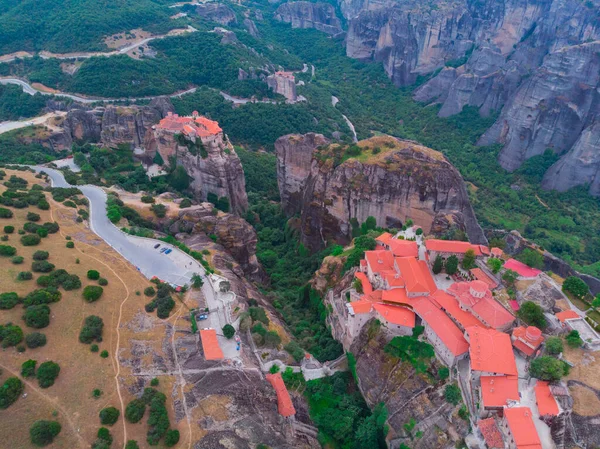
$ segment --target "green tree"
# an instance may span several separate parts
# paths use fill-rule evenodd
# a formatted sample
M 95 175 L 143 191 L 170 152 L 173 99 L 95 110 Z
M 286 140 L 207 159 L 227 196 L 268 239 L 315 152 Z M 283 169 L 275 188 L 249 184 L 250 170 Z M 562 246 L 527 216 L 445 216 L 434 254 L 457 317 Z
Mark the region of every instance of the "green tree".
M 37 370 L 36 376 L 40 387 L 43 388 L 47 388 L 53 385 L 60 372 L 60 366 L 56 363 L 52 361 L 48 361 L 41 363 Z
M 360 294 L 364 293 L 361 279 L 357 278 L 355 278 L 352 284 L 352 286 L 356 291 L 356 292 Z
M 462 261 L 462 265 L 465 270 L 469 270 L 475 267 L 475 254 L 474 250 L 470 249 L 466 251 Z
M 566 278 L 562 286 L 562 290 L 572 294 L 576 297 L 581 298 L 585 297 L 589 292 L 589 288 L 585 282 L 581 279 L 575 276 L 571 276 Z
M 186 190 L 189 186 L 190 182 L 190 177 L 187 173 L 185 169 L 182 165 L 178 165 L 168 176 L 167 178 L 169 185 L 178 191 L 182 192 Z
M 45 346 L 47 341 L 46 337 L 43 333 L 34 332 L 25 336 L 25 342 L 28 348 L 33 349 L 39 347 Z
M 514 287 L 515 283 L 519 276 L 519 274 L 513 270 L 509 270 L 511 269 L 505 271 L 502 277 L 503 281 L 506 283 L 508 287 Z
M 550 356 L 542 356 L 531 361 L 529 371 L 531 376 L 546 381 L 556 381 L 568 373 L 568 366 L 564 362 Z
M 99 414 L 100 420 L 102 425 L 108 425 L 112 426 L 116 423 L 119 417 L 120 413 L 118 409 L 114 407 L 108 407 L 101 410 Z
M 582 346 L 583 345 L 583 341 L 580 336 L 579 332 L 576 330 L 572 330 L 565 338 L 566 341 L 569 347 L 573 348 L 577 348 Z
M 143 417 L 145 412 L 146 407 L 146 403 L 141 399 L 133 399 L 127 406 L 125 412 L 125 418 L 131 423 L 136 423 L 140 421 Z
M 492 272 L 492 273 L 497 274 L 500 270 L 502 267 L 502 260 L 498 258 L 489 258 L 487 262 L 488 267 L 489 267 Z
M 88 270 L 87 273 L 87 278 L 91 280 L 98 280 L 100 277 L 100 273 L 96 270 Z
M 231 339 L 235 334 L 235 331 L 234 327 L 229 324 L 226 324 L 223 328 L 222 330 L 224 335 L 227 339 Z
M 172 447 L 176 445 L 179 441 L 180 437 L 180 433 L 179 431 L 174 429 L 169 429 L 171 430 L 168 430 L 165 436 L 165 445 L 168 447 Z
M 438 377 L 441 379 L 439 380 L 444 380 L 448 378 L 450 373 L 448 368 L 443 366 L 438 369 Z
M 543 268 L 544 262 L 542 254 L 535 250 L 528 248 L 527 247 L 524 251 L 517 256 L 517 259 L 530 267 L 539 269 Z
M 139 449 L 139 447 L 138 443 L 134 440 L 128 440 L 126 444 L 125 449 Z
M 451 255 L 446 261 L 445 267 L 447 275 L 452 275 L 456 273 L 458 269 L 458 264 L 459 260 L 458 259 L 455 255 Z
M 89 285 L 83 289 L 83 293 L 82 294 L 84 299 L 88 302 L 94 302 L 96 301 L 102 296 L 103 292 L 103 288 L 99 286 Z
M 52 443 L 55 437 L 59 434 L 61 430 L 61 426 L 58 422 L 54 421 L 39 420 L 34 422 L 30 429 L 30 434 L 31 442 L 35 445 L 41 447 L 47 446 Z
M 0 293 L 0 310 L 6 310 L 11 309 L 19 303 L 20 299 L 17 293 L 13 292 L 6 292 L 4 293 Z
M 438 274 L 442 271 L 443 267 L 443 260 L 438 254 L 435 259 L 432 268 L 432 270 L 434 274 Z
M 17 400 L 23 391 L 24 387 L 22 382 L 19 378 L 15 377 L 10 377 L 5 380 L 3 384 L 0 388 L 0 409 L 6 409 Z
M 200 274 L 196 273 L 194 273 L 191 278 L 192 286 L 192 287 L 196 289 L 200 289 L 203 286 L 204 282 Z
M 15 255 L 17 251 L 15 247 L 10 246 L 6 245 L 0 245 L 0 256 L 3 256 L 10 257 Z
M 7 323 L 6 325 L 0 325 L 0 340 L 2 343 L 2 348 L 6 348 L 11 346 L 15 346 L 23 341 L 24 335 L 22 329 L 18 326 L 11 323 Z
M 413 336 L 396 336 L 385 346 L 384 351 L 394 357 L 398 358 L 403 361 L 407 361 L 411 363 L 417 372 L 425 372 L 427 365 L 434 356 L 435 354 L 433 347 L 428 342 L 419 341 L 417 337 Z
M 454 405 L 458 405 L 460 403 L 462 398 L 460 388 L 455 384 L 450 384 L 445 387 L 444 393 L 444 397 L 446 401 Z
M 27 326 L 38 329 L 47 327 L 50 322 L 50 309 L 47 305 L 44 304 L 40 305 L 34 305 L 26 308 L 23 318 Z
M 591 304 L 594 309 L 598 309 L 596 308 L 600 307 L 600 293 L 595 296 L 596 297 L 592 300 Z
M 37 361 L 32 359 L 25 361 L 21 366 L 21 375 L 24 377 L 31 377 L 35 376 L 35 372 Z
M 545 344 L 546 350 L 550 355 L 557 355 L 563 352 L 563 342 L 561 338 L 554 336 L 550 336 L 552 337 L 548 337 Z
M 537 327 L 542 330 L 546 328 L 547 323 L 542 307 L 535 303 L 530 301 L 527 301 L 522 304 L 520 308 L 517 312 L 517 316 L 525 322 L 526 324 Z
M 79 337 L 79 341 L 82 343 L 89 344 L 93 342 L 94 340 L 98 342 L 102 342 L 103 321 L 100 317 L 91 315 L 84 320 L 84 324 L 80 332 Z

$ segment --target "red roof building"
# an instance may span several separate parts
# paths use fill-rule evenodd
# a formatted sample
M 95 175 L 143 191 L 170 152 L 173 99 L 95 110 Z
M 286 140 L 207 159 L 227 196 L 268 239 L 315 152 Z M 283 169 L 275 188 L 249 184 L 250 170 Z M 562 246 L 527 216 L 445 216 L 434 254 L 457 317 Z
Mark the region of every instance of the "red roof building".
M 199 118 L 196 111 L 194 111 L 194 115 L 182 117 L 176 114 L 170 113 L 157 124 L 155 128 L 173 133 L 183 133 L 189 136 L 207 137 L 217 135 L 223 132 L 222 130 L 217 122 L 201 116 Z
M 499 303 L 494 299 L 486 283 L 482 281 L 477 280 L 469 282 L 459 282 L 452 284 L 447 291 L 457 299 L 461 308 L 471 313 L 485 325 L 498 330 L 508 330 L 514 321 L 515 317 Z
M 511 338 L 514 347 L 528 357 L 533 355 L 540 346 L 544 340 L 541 330 L 533 326 L 526 327 L 521 326 L 513 329 Z
M 219 345 L 215 329 L 200 329 L 200 335 L 203 349 L 206 360 L 220 360 L 224 358 L 224 354 Z
M 560 412 L 558 405 L 550 389 L 548 382 L 538 380 L 535 387 L 536 402 L 538 407 L 539 414 L 542 418 L 542 416 L 557 416 Z
M 408 297 L 405 289 L 393 289 L 391 290 L 385 290 L 381 292 L 381 300 L 386 303 L 399 304 L 412 306 L 416 298 L 410 298 Z
M 491 417 L 486 419 L 480 420 L 478 421 L 477 425 L 484 439 L 488 449 L 504 449 L 505 447 L 503 440 L 502 435 L 494 418 Z
M 557 319 L 562 323 L 565 323 L 566 320 L 571 319 L 576 319 L 580 318 L 579 314 L 570 308 L 569 310 L 563 311 L 556 314 Z
M 447 254 L 464 255 L 469 249 L 473 250 L 476 256 L 482 256 L 490 254 L 489 248 L 483 245 L 475 245 L 468 242 L 433 239 L 425 240 L 425 244 L 427 251 L 431 251 L 442 254 Z
M 266 378 L 273 387 L 277 395 L 278 403 L 278 410 L 279 414 L 285 417 L 289 417 L 295 415 L 296 411 L 282 377 L 280 372 L 273 374 L 267 374 Z
M 438 290 L 429 296 L 433 303 L 439 306 L 463 331 L 468 327 L 475 326 L 486 327 L 483 323 L 470 313 L 461 309 L 456 298 L 453 296 L 442 290 Z
M 518 387 L 518 376 L 481 376 L 480 379 L 481 385 L 480 389 L 481 395 L 481 401 L 484 408 L 489 410 L 492 409 L 500 409 L 509 404 L 509 401 L 519 401 L 520 399 Z
M 507 270 L 511 270 L 517 272 L 521 277 L 530 278 L 538 276 L 541 272 L 539 269 L 532 268 L 521 262 L 517 260 L 511 258 L 505 263 L 503 267 Z
M 400 273 L 405 282 L 407 295 L 410 297 L 419 296 L 426 296 L 437 290 L 437 288 L 427 265 L 424 261 L 419 261 L 413 257 L 396 257 L 395 261 Z
M 474 268 L 470 270 L 470 271 L 477 280 L 482 281 L 486 283 L 490 289 L 495 289 L 499 285 L 497 281 L 485 273 L 482 269 L 478 268 Z
M 373 302 L 365 299 L 360 299 L 362 300 L 352 302 L 348 305 L 352 310 L 354 314 L 363 314 L 370 313 L 372 310 L 373 306 Z
M 476 326 L 465 329 L 469 339 L 470 366 L 472 371 L 500 375 L 502 374 L 507 375 L 517 376 L 518 374 L 510 337 L 508 334 L 491 329 L 486 329 Z
M 533 421 L 531 410 L 527 407 L 517 407 L 511 408 L 505 407 L 504 412 L 504 425 L 508 432 L 508 446 L 518 449 L 542 449 L 541 442 Z
M 371 251 L 365 251 L 365 259 L 367 262 L 367 269 L 370 277 L 375 274 L 382 276 L 387 273 L 396 273 L 394 259 L 392 253 L 386 250 L 373 250 Z
M 414 312 L 404 307 L 394 306 L 382 304 L 374 304 L 373 306 L 382 319 L 393 325 L 402 326 L 413 329 L 415 326 L 416 317 Z
M 363 293 L 365 294 L 369 294 L 373 292 L 373 289 L 370 282 L 365 274 L 359 271 L 355 273 L 355 278 L 359 279 L 361 281 Z
M 495 247 L 490 249 L 491 256 L 494 257 L 498 258 L 502 257 L 503 253 L 503 250 L 500 248 Z
M 413 257 L 416 259 L 418 256 L 418 246 L 416 241 L 405 240 L 397 239 L 391 239 L 388 244 L 389 248 L 392 252 L 395 257 Z

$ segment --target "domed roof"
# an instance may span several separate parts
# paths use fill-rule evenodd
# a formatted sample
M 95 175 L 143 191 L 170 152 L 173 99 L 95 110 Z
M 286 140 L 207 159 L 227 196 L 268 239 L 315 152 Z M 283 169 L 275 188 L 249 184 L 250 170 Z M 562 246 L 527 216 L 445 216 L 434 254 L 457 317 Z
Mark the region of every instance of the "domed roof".
M 534 341 L 539 339 L 542 335 L 542 331 L 536 327 L 534 326 L 528 326 L 526 330 L 526 337 L 529 339 Z

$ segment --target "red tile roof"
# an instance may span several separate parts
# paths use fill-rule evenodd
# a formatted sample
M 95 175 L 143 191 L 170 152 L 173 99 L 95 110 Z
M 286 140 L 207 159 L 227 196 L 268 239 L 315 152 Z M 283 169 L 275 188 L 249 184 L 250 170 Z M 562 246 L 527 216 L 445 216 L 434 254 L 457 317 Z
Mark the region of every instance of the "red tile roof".
M 371 301 L 364 299 L 360 299 L 362 300 L 352 302 L 351 301 L 350 306 L 355 314 L 361 314 L 370 313 L 372 309 L 373 304 Z
M 395 260 L 401 275 L 404 279 L 406 284 L 406 291 L 409 293 L 424 294 L 433 293 L 437 288 L 425 261 L 418 261 L 413 257 L 396 257 Z
M 573 310 L 571 309 L 569 310 L 563 311 L 556 314 L 556 316 L 559 320 L 560 321 L 564 323 L 566 319 L 573 319 L 580 318 L 579 314 Z
M 209 120 L 205 117 L 199 117 L 195 118 L 190 116 L 185 117 L 181 117 L 176 114 L 170 114 L 164 118 L 156 125 L 158 129 L 162 129 L 172 132 L 184 132 L 188 135 L 194 133 L 198 136 L 202 137 L 206 137 L 218 134 L 222 132 L 222 130 L 216 121 Z
M 425 246 L 428 251 L 432 251 L 450 253 L 464 254 L 467 250 L 472 249 L 475 253 L 476 256 L 481 256 L 485 254 L 489 254 L 489 249 L 482 245 L 475 245 L 468 242 L 433 239 L 425 240 Z
M 480 281 L 473 281 L 469 282 L 459 282 L 452 284 L 447 292 L 456 297 L 461 306 L 470 310 L 477 315 L 487 324 L 496 329 L 504 328 L 515 320 L 514 316 L 495 300 L 484 282 Z M 484 297 L 477 297 L 482 293 Z
M 405 289 L 399 288 L 397 289 L 385 290 L 381 292 L 381 300 L 385 302 L 389 302 L 397 304 L 401 304 L 412 305 L 417 298 L 408 298 L 407 294 Z
M 510 337 L 508 334 L 491 329 L 484 329 L 477 326 L 466 328 L 470 344 L 469 349 L 471 362 L 471 369 L 477 371 L 495 373 L 509 375 L 518 375 L 516 364 Z
M 558 416 L 559 412 L 559 408 L 557 403 L 550 389 L 548 382 L 538 380 L 535 387 L 535 392 L 538 409 L 540 416 Z
M 367 277 L 364 273 L 360 272 L 356 272 L 354 276 L 361 281 L 363 293 L 368 294 L 372 293 L 373 289 L 371 284 Z
M 200 335 L 203 349 L 206 360 L 220 360 L 224 358 L 224 355 L 219 345 L 216 332 L 214 329 L 204 329 L 200 331 Z
M 449 350 L 456 356 L 461 355 L 468 351 L 469 345 L 460 329 L 453 323 L 448 316 L 434 305 L 427 297 L 422 297 L 414 300 L 413 307 L 415 311 L 440 339 Z
M 388 243 L 390 249 L 395 257 L 411 257 L 418 258 L 418 246 L 416 242 L 407 240 L 395 239 L 391 239 Z
M 532 413 L 529 407 L 515 407 L 513 408 L 505 408 L 504 413 L 507 423 L 514 440 L 517 449 L 542 449 L 542 445 L 532 418 Z
M 365 251 L 365 258 L 373 273 L 377 273 L 380 274 L 384 271 L 395 271 L 394 260 L 392 253 L 386 250 L 375 250 L 371 251 Z
M 199 117 L 195 119 L 196 126 L 204 131 L 206 135 L 214 135 L 218 134 L 222 132 L 222 130 L 217 122 L 209 119 L 205 117 Z M 200 134 L 202 137 L 202 130 Z
M 384 275 L 384 278 L 390 288 L 397 287 L 403 287 L 405 286 L 405 282 L 403 278 L 397 273 L 392 274 L 390 273 Z
M 495 247 L 491 248 L 491 255 L 497 257 L 501 257 L 503 254 L 503 250 L 500 248 Z
M 520 326 L 512 330 L 513 345 L 522 352 L 528 356 L 531 356 L 539 347 L 544 340 L 541 330 L 533 326 L 526 327 Z
M 538 276 L 541 272 L 539 269 L 532 268 L 521 262 L 517 260 L 513 259 L 509 259 L 503 266 L 505 269 L 510 270 L 517 272 L 520 276 L 525 277 L 534 277 Z
M 473 326 L 479 326 L 485 328 L 486 326 L 482 323 L 472 314 L 461 309 L 455 297 L 442 290 L 438 290 L 429 298 L 438 303 L 441 308 L 451 317 L 464 329 Z
M 518 376 L 480 376 L 481 386 L 481 390 L 484 407 L 493 407 L 500 408 L 507 405 L 509 400 L 519 401 L 518 380 Z
M 280 373 L 273 374 L 267 374 L 266 377 L 267 381 L 273 386 L 277 395 L 278 401 L 278 410 L 279 414 L 285 417 L 289 417 L 296 414 L 295 408 L 292 402 L 291 398 Z
M 499 430 L 496 422 L 494 418 L 492 417 L 478 421 L 477 425 L 483 436 L 486 444 L 489 449 L 504 449 L 505 447 L 502 437 L 502 435 Z
M 486 274 L 482 269 L 478 268 L 474 268 L 469 271 L 475 276 L 476 280 L 482 281 L 486 283 L 490 289 L 494 289 L 495 288 L 499 285 L 497 281 Z
M 384 232 L 375 239 L 376 241 L 387 245 L 392 238 L 393 238 L 392 234 L 388 233 L 389 232 Z
M 416 327 L 415 326 L 415 321 L 416 317 L 414 312 L 406 308 L 397 306 L 393 306 L 382 304 L 374 304 L 374 307 L 381 317 L 387 321 L 392 324 L 400 325 L 412 328 Z

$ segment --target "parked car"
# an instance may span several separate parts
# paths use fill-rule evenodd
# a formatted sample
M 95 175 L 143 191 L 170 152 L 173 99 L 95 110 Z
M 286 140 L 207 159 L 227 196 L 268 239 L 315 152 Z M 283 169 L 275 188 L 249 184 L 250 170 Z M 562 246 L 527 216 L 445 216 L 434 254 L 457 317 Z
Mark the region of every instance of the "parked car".
M 154 249 L 158 249 L 156 248 L 160 247 L 161 244 L 160 243 L 156 243 L 158 244 L 154 245 Z
M 160 251 L 160 253 L 163 253 L 167 251 L 167 248 L 163 247 Z
M 171 250 L 170 248 L 166 250 L 165 253 L 166 254 L 170 254 L 172 252 L 172 248 Z
M 208 315 L 206 314 L 202 314 L 197 316 L 198 320 L 206 320 L 208 317 Z

